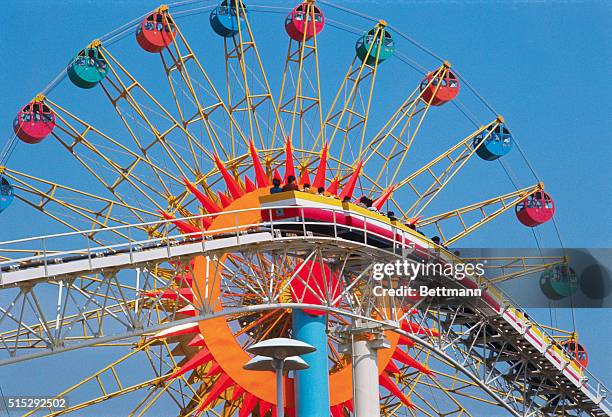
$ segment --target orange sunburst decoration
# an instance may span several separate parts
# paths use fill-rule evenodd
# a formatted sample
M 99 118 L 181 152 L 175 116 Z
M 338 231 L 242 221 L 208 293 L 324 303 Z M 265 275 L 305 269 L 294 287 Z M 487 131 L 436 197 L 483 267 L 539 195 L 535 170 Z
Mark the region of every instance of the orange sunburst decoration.
M 282 337 L 290 328 L 291 316 L 285 311 L 270 310 L 236 317 L 221 317 L 187 325 L 178 325 L 153 335 L 152 339 L 163 339 L 171 343 L 178 343 L 185 358 L 168 378 L 170 380 L 189 373 L 211 384 L 207 394 L 199 403 L 196 414 L 215 406 L 221 401 L 229 401 L 240 406 L 238 417 L 246 417 L 257 409 L 262 416 L 271 411 L 275 417 L 275 389 L 272 375 L 262 378 L 261 373 L 244 370 L 241 366 L 251 358 L 243 347 L 255 341 L 255 337 L 276 332 Z M 259 207 L 259 197 L 269 194 L 270 178 L 262 166 L 257 150 L 251 141 L 249 147 L 255 182 L 245 175 L 242 185 L 216 155 L 215 164 L 225 184 L 228 193 L 219 192 L 217 202 L 185 178 L 185 186 L 210 216 L 198 226 L 177 218 L 166 212 L 160 213 L 183 232 L 190 234 L 202 232 L 202 227 L 208 233 L 237 225 L 254 225 L 262 222 L 260 210 L 244 210 L 237 215 L 223 216 L 225 212 Z M 183 272 L 176 278 L 177 290 L 144 294 L 150 297 L 160 297 L 175 301 L 182 307 L 178 312 L 178 316 L 196 316 L 198 306 L 204 305 L 200 294 L 205 294 L 214 311 L 219 312 L 223 310 L 222 276 L 231 272 L 232 265 L 248 262 L 233 254 L 226 254 L 215 261 L 203 256 L 193 259 L 188 268 L 189 272 Z M 328 267 L 319 261 L 302 264 L 303 260 L 276 266 L 287 276 L 295 271 L 302 277 L 279 296 L 286 302 L 320 303 L 324 288 L 333 288 L 334 300 L 341 292 L 341 281 Z M 398 365 L 408 367 L 432 377 L 430 369 L 407 352 L 415 343 L 407 337 L 387 331 L 385 336 L 390 342 L 390 348 L 379 350 L 379 384 L 408 407 L 414 406 L 394 381 L 402 372 Z M 349 358 L 345 357 L 330 368 L 330 412 L 333 417 L 341 417 L 352 411 L 352 371 Z M 361 172 L 362 162 L 358 162 L 339 193 L 340 179 L 336 176 L 329 185 L 326 191 L 339 198 L 352 197 Z M 320 160 L 312 187 L 322 187 L 326 182 L 327 145 L 323 145 L 320 155 Z M 285 175 L 281 176 L 276 168 L 271 177 L 282 179 L 295 174 L 291 145 L 288 139 L 285 146 L 286 156 Z M 287 416 L 294 416 L 293 379 L 285 376 L 285 403 Z M 436 336 L 437 331 L 425 328 L 405 318 L 401 323 L 401 329 L 416 334 Z M 396 187 L 390 186 L 375 200 L 374 206 L 379 209 L 391 196 Z M 252 274 L 266 275 L 262 265 L 271 260 L 263 260 L 258 269 L 251 264 Z M 305 168 L 300 175 L 300 183 L 307 183 L 308 172 Z M 245 290 L 239 295 L 247 301 L 255 295 Z M 330 314 L 329 320 L 343 320 Z M 255 283 L 245 282 L 245 287 Z

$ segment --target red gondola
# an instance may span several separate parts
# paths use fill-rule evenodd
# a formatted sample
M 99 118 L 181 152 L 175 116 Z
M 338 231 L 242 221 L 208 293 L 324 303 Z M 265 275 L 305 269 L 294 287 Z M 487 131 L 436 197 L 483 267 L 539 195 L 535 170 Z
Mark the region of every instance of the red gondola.
M 578 343 L 576 339 L 570 339 L 561 343 L 561 345 L 567 354 L 575 360 L 584 368 L 586 368 L 588 364 L 588 354 L 584 347 Z
M 428 104 L 431 100 L 431 105 L 438 106 L 450 101 L 456 97 L 460 88 L 459 80 L 452 71 L 448 70 L 443 77 L 434 77 L 435 73 L 428 74 L 421 82 L 422 100 Z
M 299 5 L 288 14 L 285 23 L 285 28 L 289 36 L 294 40 L 300 42 L 312 38 L 316 32 L 317 35 L 322 31 L 325 23 L 325 19 L 323 14 L 318 7 L 312 4 L 309 9 L 309 4 L 306 2 Z M 311 20 L 314 13 L 314 26 Z M 307 17 L 309 18 L 307 23 Z
M 13 126 L 15 134 L 25 143 L 34 144 L 41 142 L 52 131 L 55 126 L 55 115 L 48 106 L 40 101 L 36 100 L 26 105 L 17 115 L 14 120 Z
M 555 210 L 554 202 L 550 196 L 543 191 L 536 191 L 515 206 L 516 216 L 523 225 L 530 227 L 535 227 L 548 221 L 553 217 Z
M 136 39 L 140 46 L 146 51 L 154 53 L 160 52 L 172 43 L 174 39 L 176 30 L 171 17 L 162 11 L 158 11 L 147 16 L 141 23 L 136 33 Z

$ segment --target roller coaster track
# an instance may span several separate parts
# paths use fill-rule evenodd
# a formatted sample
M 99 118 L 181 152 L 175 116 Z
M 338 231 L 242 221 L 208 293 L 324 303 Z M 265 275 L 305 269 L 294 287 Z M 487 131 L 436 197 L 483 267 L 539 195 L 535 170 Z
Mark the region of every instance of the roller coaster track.
M 172 286 L 173 277 L 163 276 L 159 264 L 184 265 L 195 256 L 215 257 L 224 253 L 253 252 L 291 252 L 304 256 L 314 250 L 344 257 L 348 269 L 353 268 L 362 280 L 364 274 L 358 272 L 374 262 L 390 262 L 415 255 L 393 241 L 387 246 L 378 244 L 384 237 L 361 228 L 352 228 L 352 239 L 340 233 L 347 225 L 336 222 L 324 224 L 330 232 L 326 237 L 311 231 L 314 224 L 320 229 L 322 222 L 312 222 L 302 216 L 291 220 L 271 221 L 185 235 L 173 227 L 173 221 L 163 221 L 96 230 L 98 240 L 103 236 L 125 236 L 125 242 L 102 246 L 89 246 L 92 231 L 85 231 L 0 242 L 0 255 L 7 256 L 0 266 L 0 366 L 82 347 L 107 344 L 157 332 L 172 327 L 248 310 L 262 310 L 280 308 L 314 308 L 377 323 L 387 330 L 405 335 L 480 385 L 494 401 L 515 416 L 579 415 L 612 416 L 612 405 L 606 397 L 608 391 L 605 386 L 563 352 L 554 339 L 515 304 L 489 283 L 468 279 L 459 284 L 455 280 L 447 285 L 476 286 L 483 289 L 483 301 L 459 306 L 439 306 L 425 300 L 420 301 L 414 319 L 439 329 L 439 336 L 431 337 L 402 329 L 396 317 L 390 316 L 378 321 L 363 313 L 378 302 L 374 296 L 366 294 L 358 309 L 352 310 L 298 303 L 282 303 L 272 299 L 266 304 L 233 308 L 215 314 L 204 303 L 195 315 L 187 317 L 169 307 L 166 298 L 145 296 L 148 292 L 175 292 L 176 299 L 184 296 Z M 57 250 L 61 247 L 79 247 L 77 243 L 86 241 L 89 245 L 75 250 Z M 152 239 L 142 232 L 151 228 L 160 231 Z M 153 306 L 165 314 L 152 318 Z M 450 253 L 437 249 L 441 257 L 453 257 Z M 414 239 L 420 246 L 427 243 L 415 235 Z M 203 216 L 178 220 L 196 221 Z M 31 256 L 13 257 L 31 251 Z

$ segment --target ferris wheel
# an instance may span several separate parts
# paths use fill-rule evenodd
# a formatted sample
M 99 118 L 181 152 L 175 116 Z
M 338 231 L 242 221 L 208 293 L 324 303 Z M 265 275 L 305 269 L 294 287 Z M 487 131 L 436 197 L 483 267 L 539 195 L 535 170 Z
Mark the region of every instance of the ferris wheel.
M 496 220 L 515 215 L 518 227 L 537 227 L 554 219 L 555 203 L 538 179 L 521 187 L 513 176 L 511 188 L 500 194 L 492 177 L 511 172 L 502 160 L 512 152 L 525 156 L 504 120 L 453 66 L 389 23 L 322 0 L 284 6 L 225 0 L 219 3 L 184 1 L 155 9 L 89 43 L 74 53 L 64 71 L 18 112 L 0 163 L 0 216 L 11 216 L 21 222 L 39 222 L 46 235 L 0 242 L 0 363 L 9 364 L 78 348 L 125 347 L 124 354 L 56 395 L 74 399 L 65 407 L 45 403 L 23 415 L 65 415 L 139 393 L 141 398 L 126 405 L 125 415 L 155 415 L 161 401 L 173 402 L 178 416 L 277 417 L 274 377 L 245 369 L 252 345 L 271 338 L 295 338 L 312 344 L 318 350 L 305 356 L 310 368 L 284 376 L 284 415 L 297 417 L 476 416 L 492 412 L 518 416 L 612 416 L 605 386 L 587 370 L 588 354 L 571 331 L 560 341 L 481 275 L 458 280 L 440 275 L 436 282 L 455 289 L 482 290 L 482 300 L 443 306 L 426 296 L 393 295 L 405 282 L 393 274 L 381 280 L 395 292 L 377 293 L 376 265 L 405 261 L 456 265 L 463 260 L 450 247 Z M 491 195 L 460 205 L 445 194 L 469 167 L 484 173 L 478 196 L 491 184 Z M 22 157 L 40 148 L 49 153 L 49 165 L 30 167 Z M 559 266 L 547 263 L 542 266 L 523 265 L 524 274 Z

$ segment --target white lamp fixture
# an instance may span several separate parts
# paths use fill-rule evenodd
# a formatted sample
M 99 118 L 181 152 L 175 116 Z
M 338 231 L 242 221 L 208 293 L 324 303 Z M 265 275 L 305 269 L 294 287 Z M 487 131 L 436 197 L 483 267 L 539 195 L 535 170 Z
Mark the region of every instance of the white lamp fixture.
M 297 371 L 309 368 L 309 366 L 299 355 L 315 352 L 316 348 L 308 344 L 295 339 L 283 338 L 276 338 L 262 341 L 255 344 L 247 348 L 247 352 L 257 355 L 242 367 L 247 370 L 260 371 L 274 371 L 276 374 L 276 385 L 277 417 L 284 417 L 283 378 L 284 371 Z

